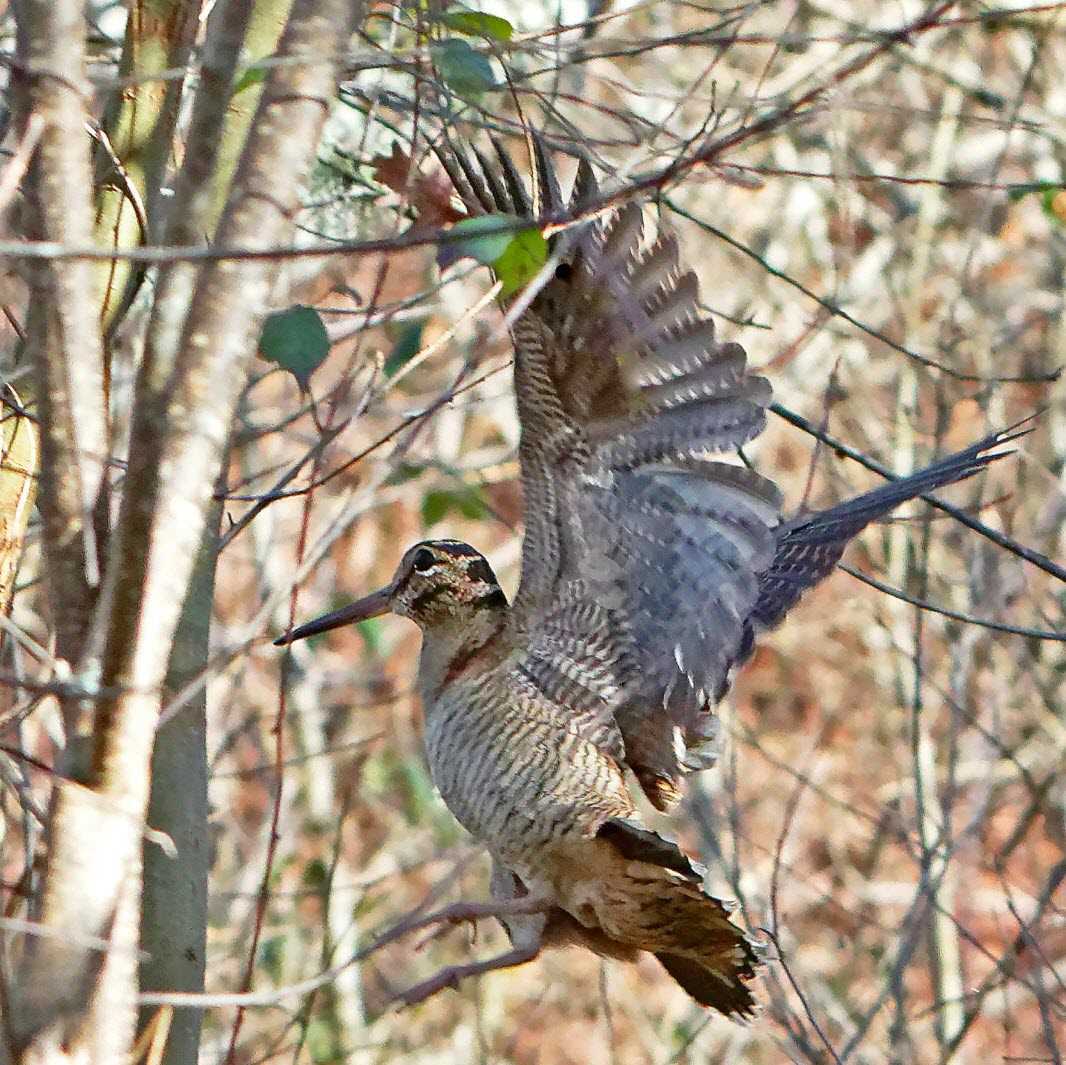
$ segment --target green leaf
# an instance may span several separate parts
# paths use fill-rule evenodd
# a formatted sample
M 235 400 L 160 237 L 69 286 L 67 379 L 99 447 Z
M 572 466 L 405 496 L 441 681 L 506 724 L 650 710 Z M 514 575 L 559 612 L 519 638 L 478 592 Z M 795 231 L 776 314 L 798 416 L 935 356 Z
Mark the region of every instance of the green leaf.
M 400 329 L 392 350 L 384 364 L 383 371 L 386 378 L 392 378 L 422 347 L 422 340 L 425 324 L 425 319 L 420 319 L 406 324 Z
M 422 499 L 421 510 L 422 523 L 426 527 L 430 527 L 444 518 L 452 508 L 452 501 L 450 492 L 439 490 L 429 490 Z
M 439 246 L 437 258 L 439 265 L 443 268 L 464 257 L 470 257 L 485 265 L 490 265 L 503 284 L 502 295 L 506 297 L 513 295 L 533 278 L 546 263 L 548 255 L 548 245 L 542 233 L 534 227 L 515 230 L 520 221 L 517 217 L 496 213 L 462 220 L 449 230 L 450 239 Z M 464 239 L 455 239 L 457 234 Z
M 1041 208 L 1044 214 L 1057 225 L 1066 225 L 1066 186 L 1059 183 L 1043 181 L 1024 184 L 1012 187 L 1008 193 L 1008 197 L 1011 202 L 1017 202 L 1030 195 L 1039 195 L 1041 199 Z
M 436 69 L 444 83 L 458 95 L 477 97 L 482 92 L 494 90 L 500 87 L 487 57 L 479 53 L 465 40 L 458 38 L 447 38 L 431 46 L 431 52 Z
M 539 229 L 531 228 L 515 234 L 504 251 L 491 265 L 502 284 L 501 296 L 508 297 L 517 292 L 536 276 L 547 260 L 548 254 L 548 243 Z
M 444 268 L 463 258 L 473 258 L 484 265 L 491 265 L 503 255 L 515 235 L 516 217 L 498 213 L 464 219 L 452 226 L 448 233 L 448 239 L 440 244 L 437 256 L 438 266 Z
M 309 385 L 310 376 L 328 355 L 330 343 L 327 331 L 318 312 L 311 307 L 296 305 L 285 310 L 269 315 L 264 322 L 259 344 L 259 353 L 262 358 L 276 363 L 294 375 L 302 391 L 306 391 Z
M 259 963 L 275 981 L 280 979 L 283 965 L 285 949 L 285 937 L 281 935 L 275 935 L 264 940 L 261 944 L 259 952 Z
M 488 515 L 489 509 L 480 492 L 476 489 L 468 487 L 461 492 L 457 493 L 456 504 L 461 514 L 466 518 L 472 520 L 480 520 Z
M 324 861 L 316 858 L 309 861 L 303 870 L 302 879 L 303 885 L 311 891 L 322 892 L 329 886 L 329 871 Z
M 233 90 L 234 97 L 245 90 L 260 84 L 265 80 L 267 72 L 267 67 L 253 64 L 245 68 L 238 79 Z
M 384 483 L 389 486 L 402 484 L 419 477 L 424 473 L 426 468 L 424 464 L 409 463 L 401 462 L 387 478 Z
M 1058 225 L 1066 225 L 1066 187 L 1051 186 L 1045 189 L 1042 194 L 1042 209 L 1045 215 Z
M 306 1025 L 304 1032 L 304 1044 L 311 1061 L 317 1065 L 321 1063 L 333 1063 L 343 1059 L 338 1055 L 335 1028 L 334 1024 L 328 1019 L 323 1017 L 313 1017 Z
M 1016 202 L 1030 195 L 1038 193 L 1045 194 L 1049 191 L 1056 191 L 1061 187 L 1054 183 L 1048 182 L 1034 182 L 1012 187 L 1008 194 L 1009 201 Z
M 480 12 L 461 9 L 455 9 L 445 13 L 441 21 L 449 28 L 460 33 L 494 39 L 500 41 L 510 41 L 514 31 L 513 25 L 504 18 Z
M 973 96 L 976 102 L 987 108 L 994 110 L 1003 110 L 1006 106 L 1006 100 L 1001 94 L 985 88 L 977 88 L 973 90 Z
M 470 486 L 461 485 L 450 489 L 430 489 L 422 499 L 421 514 L 424 525 L 429 528 L 454 511 L 471 520 L 480 520 L 488 514 L 488 507 L 478 489 Z

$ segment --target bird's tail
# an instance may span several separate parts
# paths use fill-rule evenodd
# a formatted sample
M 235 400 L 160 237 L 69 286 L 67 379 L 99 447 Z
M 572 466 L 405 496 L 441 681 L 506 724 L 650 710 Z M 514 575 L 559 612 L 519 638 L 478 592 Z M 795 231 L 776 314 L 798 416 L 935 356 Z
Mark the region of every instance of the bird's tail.
M 613 939 L 653 953 L 671 976 L 701 1005 L 714 1008 L 737 1020 L 753 1017 L 757 1003 L 748 984 L 755 976 L 760 962 L 754 945 L 731 919 L 725 905 L 702 889 L 702 868 L 690 861 L 674 843 L 627 819 L 611 818 L 598 832 L 599 838 L 610 845 L 621 862 L 601 882 L 595 907 L 600 927 Z
M 664 891 L 652 902 L 646 904 L 648 921 L 655 929 L 654 939 L 666 945 L 666 949 L 654 949 L 655 957 L 684 990 L 699 1004 L 716 1009 L 735 1019 L 748 1019 L 755 1015 L 756 1001 L 748 984 L 754 977 L 759 961 L 752 944 L 739 927 L 732 922 L 723 903 L 704 892 L 698 884 L 675 883 L 671 890 Z
M 722 979 L 715 967 L 709 966 L 699 960 L 682 955 L 664 952 L 654 955 L 669 974 L 697 1003 L 706 1007 L 715 1008 L 737 1019 L 747 1019 L 754 1015 L 754 1000 L 748 988 L 741 984 L 741 995 L 736 994 L 734 987 Z
M 897 479 L 828 509 L 794 519 L 782 531 L 773 563 L 760 579 L 759 597 L 749 619 L 760 629 L 769 629 L 779 623 L 804 592 L 825 578 L 836 566 L 848 542 L 870 523 L 883 517 L 904 502 L 974 475 L 994 461 L 1012 452 L 993 450 L 1031 432 L 1020 423 L 1006 430 L 992 434 L 968 447 L 908 476 Z

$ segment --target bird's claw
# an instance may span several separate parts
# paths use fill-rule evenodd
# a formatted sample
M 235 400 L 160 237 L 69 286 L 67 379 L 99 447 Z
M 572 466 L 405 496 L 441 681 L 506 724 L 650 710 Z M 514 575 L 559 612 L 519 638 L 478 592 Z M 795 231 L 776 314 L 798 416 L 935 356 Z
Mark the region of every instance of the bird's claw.
M 414 948 L 416 952 L 420 952 L 432 942 L 444 936 L 454 928 L 467 923 L 471 926 L 471 943 L 476 943 L 479 917 L 459 914 L 445 917 L 422 938 L 417 943 Z

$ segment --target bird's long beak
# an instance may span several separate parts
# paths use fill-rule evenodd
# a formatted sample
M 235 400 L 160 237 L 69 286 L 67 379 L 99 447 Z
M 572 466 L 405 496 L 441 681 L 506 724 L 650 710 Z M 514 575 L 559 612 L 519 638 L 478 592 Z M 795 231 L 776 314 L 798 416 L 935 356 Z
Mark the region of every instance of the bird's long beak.
M 349 624 L 359 622 L 389 612 L 393 586 L 389 585 L 347 606 L 297 627 L 273 641 L 276 646 L 283 646 L 298 640 Z

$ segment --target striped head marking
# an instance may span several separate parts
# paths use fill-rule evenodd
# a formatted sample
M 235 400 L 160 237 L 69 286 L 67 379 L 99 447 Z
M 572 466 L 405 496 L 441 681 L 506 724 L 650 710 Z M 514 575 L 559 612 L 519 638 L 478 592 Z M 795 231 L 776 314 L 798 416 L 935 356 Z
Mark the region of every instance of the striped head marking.
M 507 600 L 488 562 L 481 553 L 467 544 L 454 540 L 433 540 L 416 544 L 407 551 L 397 570 L 392 587 L 391 608 L 394 612 L 410 618 L 425 627 L 467 617 L 472 611 L 506 609 Z
M 345 625 L 355 623 L 390 612 L 412 619 L 423 628 L 430 628 L 452 622 L 462 623 L 485 611 L 503 612 L 507 609 L 507 601 L 488 562 L 478 551 L 466 544 L 456 540 L 434 540 L 416 544 L 405 553 L 391 583 L 352 604 L 299 626 L 274 641 L 279 646 Z

